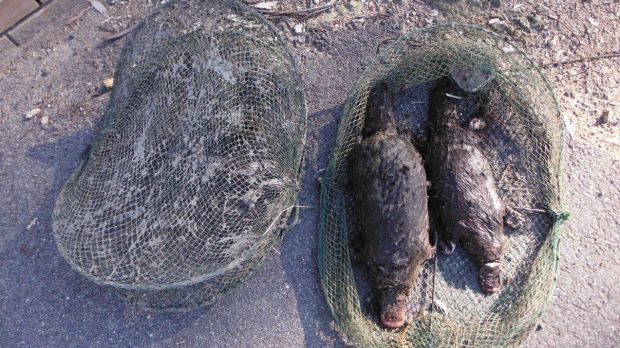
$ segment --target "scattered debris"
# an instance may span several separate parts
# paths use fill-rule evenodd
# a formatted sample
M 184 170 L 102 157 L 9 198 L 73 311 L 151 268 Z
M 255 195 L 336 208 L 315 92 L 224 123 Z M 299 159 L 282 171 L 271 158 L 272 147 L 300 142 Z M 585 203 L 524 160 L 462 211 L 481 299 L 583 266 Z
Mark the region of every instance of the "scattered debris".
M 42 126 L 45 126 L 49 124 L 49 117 L 46 115 L 45 115 L 41 117 L 40 122 Z
M 332 1 L 324 5 L 302 10 L 294 11 L 285 11 L 277 12 L 270 10 L 258 10 L 268 17 L 291 17 L 301 21 L 304 21 L 320 14 L 331 9 L 336 5 L 336 1 Z
M 240 23 L 242 21 L 241 17 L 235 14 L 230 14 L 225 17 L 225 18 L 231 21 L 236 23 Z
M 526 207 L 512 207 L 512 209 L 528 211 L 529 212 L 545 213 L 549 212 L 548 211 L 541 209 L 532 208 Z
M 109 90 L 110 89 L 112 89 L 114 82 L 114 78 L 108 78 L 104 80 L 103 79 L 103 83 L 102 81 L 104 87 Z
M 28 224 L 27 229 L 27 230 L 31 230 L 33 226 L 34 227 L 37 223 L 37 218 L 35 218 Z
M 446 304 L 441 301 L 437 299 L 434 299 L 433 302 L 433 310 L 438 312 L 444 315 L 447 315 L 448 313 L 448 308 Z
M 29 257 L 33 256 L 33 254 L 31 250 L 26 246 L 28 245 L 22 244 L 19 249 L 25 256 Z
M 93 99 L 106 94 L 110 92 L 112 88 L 113 87 L 107 88 L 109 87 L 106 87 L 105 83 L 99 88 L 98 88 L 96 92 L 91 97 L 91 99 Z
M 104 16 L 109 18 L 108 13 L 106 8 L 100 1 L 94 0 L 88 0 L 93 8 L 98 12 Z
M 472 118 L 469 124 L 469 129 L 473 131 L 478 131 L 484 129 L 486 126 L 486 122 L 482 119 L 477 117 L 473 117 L 475 118 Z
M 541 30 L 545 29 L 545 22 L 541 16 L 537 14 L 536 15 L 530 16 L 528 18 L 531 28 L 535 29 L 536 30 Z
M 138 22 L 117 33 L 112 35 L 105 39 L 97 45 L 100 47 L 112 42 L 123 37 L 128 34 L 136 28 L 140 23 L 141 22 Z
M 566 115 L 563 118 L 565 126 L 566 129 L 570 139 L 574 138 L 576 128 L 575 126 Z
M 36 108 L 31 110 L 26 114 L 25 118 L 27 119 L 30 119 L 40 114 L 42 110 L 40 108 Z
M 69 26 L 79 20 L 89 9 L 90 8 L 86 8 L 86 9 L 81 10 L 78 14 L 72 17 L 68 20 L 65 22 L 65 26 Z
M 620 57 L 620 53 L 611 53 L 607 54 L 602 54 L 593 56 L 583 57 L 563 61 L 559 61 L 547 63 L 542 66 L 544 68 L 551 66 L 565 65 L 583 62 L 588 61 L 611 58 Z
M 556 47 L 559 39 L 558 36 L 554 36 L 549 42 L 549 44 L 548 42 L 549 47 L 553 48 Z
M 590 17 L 588 18 L 588 22 L 589 22 L 591 26 L 597 27 L 601 24 L 599 22 Z
M 511 46 L 506 46 L 502 48 L 502 52 L 506 53 L 506 54 L 510 53 L 514 53 L 515 52 L 515 48 Z
M 347 10 L 352 12 L 357 15 L 359 15 L 362 13 L 363 1 L 355 0 L 351 0 L 350 2 L 349 0 L 345 6 L 345 7 Z
M 603 111 L 599 119 L 599 123 L 602 124 L 607 124 L 609 121 L 609 114 L 610 114 L 609 110 L 604 110 L 606 111 Z
M 516 22 L 522 30 L 528 33 L 531 33 L 532 31 L 529 20 L 525 17 L 524 16 L 520 16 L 515 19 Z
M 303 24 L 297 24 L 295 25 L 294 26 L 294 33 L 297 35 L 299 35 L 303 33 L 304 32 L 304 28 Z
M 508 22 L 500 19 L 501 18 L 493 18 L 489 20 L 488 25 L 494 30 L 498 32 L 501 32 L 510 35 L 514 35 L 515 30 L 513 26 Z
M 263 2 L 259 2 L 252 4 L 251 3 L 251 7 L 262 10 L 272 10 L 278 3 L 278 1 L 265 1 Z

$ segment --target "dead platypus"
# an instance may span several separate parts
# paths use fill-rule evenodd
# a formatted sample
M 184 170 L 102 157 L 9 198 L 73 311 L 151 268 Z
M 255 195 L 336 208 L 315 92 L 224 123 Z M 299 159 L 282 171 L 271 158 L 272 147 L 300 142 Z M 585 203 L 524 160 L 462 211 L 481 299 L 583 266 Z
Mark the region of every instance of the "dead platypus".
M 381 84 L 372 91 L 362 141 L 352 150 L 350 166 L 350 182 L 356 198 L 357 219 L 360 229 L 360 257 L 366 264 L 372 277 L 379 300 L 381 322 L 384 327 L 394 329 L 401 327 L 406 319 L 406 308 L 408 295 L 423 262 L 433 256 L 433 249 L 430 244 L 427 189 L 428 185 L 421 157 L 408 136 L 404 134 L 399 134 L 394 122 L 392 98 L 385 84 Z
M 478 147 L 481 140 L 474 131 L 462 126 L 463 118 L 459 113 L 459 105 L 471 97 L 460 92 L 449 80 L 445 78 L 431 94 L 430 108 L 432 127 L 431 137 L 426 160 L 427 172 L 432 182 L 430 193 L 430 205 L 438 220 L 440 238 L 442 243 L 453 244 L 460 241 L 463 246 L 473 258 L 479 270 L 479 282 L 484 292 L 491 293 L 500 290 L 500 260 L 505 240 L 503 229 L 504 206 L 500 200 L 489 163 Z

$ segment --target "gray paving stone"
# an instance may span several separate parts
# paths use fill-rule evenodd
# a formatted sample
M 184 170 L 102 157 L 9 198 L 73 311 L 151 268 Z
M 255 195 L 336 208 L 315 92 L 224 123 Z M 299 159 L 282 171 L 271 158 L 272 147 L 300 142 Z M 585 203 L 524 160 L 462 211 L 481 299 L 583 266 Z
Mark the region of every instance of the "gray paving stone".
M 4 36 L 0 36 L 0 57 L 2 56 L 9 51 L 16 47 L 8 38 Z
M 14 28 L 9 30 L 8 34 L 19 46 L 33 39 L 39 34 L 46 31 L 63 27 L 67 19 L 74 15 L 74 9 L 78 4 L 83 3 L 83 0 L 55 0 L 38 11 Z
M 39 7 L 38 3 L 34 0 L 0 0 L 0 32 L 2 32 L 9 28 L 14 24 L 29 14 L 34 11 Z

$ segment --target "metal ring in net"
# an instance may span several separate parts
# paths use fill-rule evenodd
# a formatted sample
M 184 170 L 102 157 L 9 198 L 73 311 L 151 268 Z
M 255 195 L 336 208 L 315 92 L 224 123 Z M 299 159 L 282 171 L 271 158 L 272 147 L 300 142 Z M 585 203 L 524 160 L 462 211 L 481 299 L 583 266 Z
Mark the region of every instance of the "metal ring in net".
M 118 62 L 114 87 L 101 130 L 84 161 L 66 183 L 55 205 L 53 216 L 54 235 L 61 255 L 79 272 L 99 284 L 108 286 L 140 306 L 157 310 L 181 310 L 210 303 L 227 290 L 243 281 L 277 242 L 291 212 L 296 205 L 305 140 L 306 108 L 301 78 L 293 56 L 273 26 L 248 7 L 235 1 L 180 0 L 166 4 L 144 19 L 130 36 Z
M 556 279 L 560 224 L 566 215 L 561 206 L 561 154 L 564 130 L 556 100 L 549 84 L 537 66 L 521 51 L 497 35 L 476 27 L 452 24 L 421 29 L 402 37 L 385 47 L 360 78 L 349 95 L 340 124 L 336 147 L 322 182 L 319 245 L 319 270 L 325 298 L 342 334 L 361 347 L 432 346 L 507 346 L 520 342 L 535 325 L 551 296 Z M 520 226 L 506 227 L 507 245 L 502 261 L 505 285 L 499 293 L 490 296 L 482 294 L 477 285 L 477 273 L 469 257 L 460 248 L 451 256 L 438 255 L 436 273 L 433 261 L 427 262 L 415 284 L 410 299 L 413 315 L 408 326 L 399 332 L 384 331 L 371 319 L 372 315 L 364 304 L 368 286 L 362 271 L 357 271 L 350 261 L 348 240 L 350 231 L 355 224 L 345 187 L 348 156 L 362 130 L 370 91 L 379 82 L 385 82 L 401 96 L 396 99 L 397 122 L 400 128 L 408 128 L 419 145 L 427 141 L 428 97 L 435 80 L 466 68 L 489 72 L 495 77 L 477 92 L 484 97 L 495 116 L 482 133 L 484 140 L 481 150 L 489 158 L 500 195 L 504 202 L 519 212 Z M 441 301 L 449 313 L 438 313 L 432 301 Z

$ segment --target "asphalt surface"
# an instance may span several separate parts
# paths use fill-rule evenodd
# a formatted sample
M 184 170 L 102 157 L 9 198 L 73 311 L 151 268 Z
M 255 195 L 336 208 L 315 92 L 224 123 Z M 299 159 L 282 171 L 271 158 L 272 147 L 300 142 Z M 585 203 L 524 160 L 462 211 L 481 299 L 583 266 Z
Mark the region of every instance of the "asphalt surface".
M 93 47 L 101 35 L 96 31 L 98 19 L 87 13 L 78 28 L 65 28 L 28 46 L 0 66 L 0 257 L 0 347 L 337 347 L 342 345 L 322 296 L 316 263 L 316 248 L 318 225 L 318 194 L 315 183 L 318 170 L 325 167 L 334 142 L 342 105 L 349 90 L 382 39 L 395 34 L 389 26 L 369 25 L 357 30 L 343 30 L 325 39 L 320 50 L 296 50 L 305 81 L 309 111 L 308 152 L 300 204 L 313 207 L 301 210 L 301 223 L 290 229 L 277 249 L 250 279 L 211 307 L 180 314 L 149 313 L 130 306 L 103 288 L 88 281 L 70 269 L 57 252 L 51 230 L 51 209 L 62 185 L 76 167 L 96 131 L 108 97 L 90 99 L 96 85 L 111 75 L 121 42 L 102 49 Z M 544 316 L 539 330 L 524 345 L 535 347 L 562 346 L 610 347 L 619 345 L 620 295 L 616 282 L 620 277 L 620 224 L 619 220 L 620 172 L 618 158 L 584 141 L 574 140 L 566 150 L 565 203 L 573 213 L 561 241 L 561 272 L 554 302 Z M 51 122 L 41 126 L 41 115 L 26 121 L 25 113 L 40 106 Z

